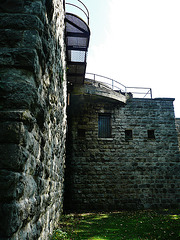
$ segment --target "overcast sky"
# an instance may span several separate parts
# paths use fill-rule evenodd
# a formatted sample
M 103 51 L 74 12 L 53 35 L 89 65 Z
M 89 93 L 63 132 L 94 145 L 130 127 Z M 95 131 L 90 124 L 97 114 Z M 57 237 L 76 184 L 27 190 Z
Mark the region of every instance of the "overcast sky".
M 142 87 L 148 87 L 152 88 L 153 94 L 153 98 L 163 97 L 168 98 L 175 98 L 174 107 L 175 105 L 175 115 L 180 118 L 180 0 L 82 0 L 90 11 L 90 26 L 91 34 L 90 45 L 88 53 L 87 68 L 87 72 L 91 72 L 103 75 L 114 79 L 129 87 L 133 86 Z

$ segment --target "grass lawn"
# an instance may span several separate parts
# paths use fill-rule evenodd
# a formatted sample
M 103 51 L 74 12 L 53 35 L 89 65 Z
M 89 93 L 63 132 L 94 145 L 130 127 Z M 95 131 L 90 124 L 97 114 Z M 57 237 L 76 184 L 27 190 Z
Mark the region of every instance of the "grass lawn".
M 56 230 L 50 240 L 58 240 L 62 239 L 71 240 L 80 240 L 84 239 L 89 240 L 113 240 L 127 239 L 131 240 L 150 239 L 154 240 L 158 239 L 167 240 L 173 240 L 180 239 L 180 210 L 173 210 L 163 209 L 165 210 L 154 211 L 148 210 L 131 212 L 127 211 L 107 213 L 103 213 L 73 214 L 63 215 L 60 220 L 59 224 L 59 228 Z

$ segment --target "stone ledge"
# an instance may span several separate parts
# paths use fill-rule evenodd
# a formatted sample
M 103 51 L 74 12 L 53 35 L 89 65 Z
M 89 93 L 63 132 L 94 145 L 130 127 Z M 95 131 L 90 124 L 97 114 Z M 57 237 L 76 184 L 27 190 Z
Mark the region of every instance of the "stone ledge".
M 29 14 L 14 14 L 0 13 L 0 28 L 3 29 L 18 29 L 20 30 L 35 29 L 42 33 L 43 32 L 44 26 L 40 19 L 37 16 Z
M 14 121 L 27 122 L 31 122 L 35 123 L 36 121 L 36 120 L 31 114 L 29 110 L 16 110 L 12 111 L 8 110 L 9 111 L 0 111 L 0 118 L 1 122 L 4 121 Z
M 18 67 L 25 68 L 29 68 L 35 72 L 35 73 L 39 72 L 38 65 L 38 57 L 37 53 L 35 49 L 23 48 L 1 48 L 0 53 L 0 66 L 5 67 L 3 66 Z

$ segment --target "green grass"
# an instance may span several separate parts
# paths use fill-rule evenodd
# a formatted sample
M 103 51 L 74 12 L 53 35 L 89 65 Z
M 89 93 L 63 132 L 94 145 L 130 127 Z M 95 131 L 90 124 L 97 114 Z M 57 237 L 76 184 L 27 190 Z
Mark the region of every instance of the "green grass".
M 62 216 L 59 225 L 59 229 L 55 231 L 51 239 L 54 240 L 66 239 L 67 240 L 80 240 L 84 239 L 91 240 L 118 240 L 122 239 L 137 240 L 141 240 L 150 239 L 154 240 L 158 239 L 169 240 L 173 240 L 180 239 L 180 210 L 169 210 L 155 211 L 147 210 L 145 211 L 139 211 L 131 212 L 125 211 L 121 212 L 105 213 L 71 214 Z

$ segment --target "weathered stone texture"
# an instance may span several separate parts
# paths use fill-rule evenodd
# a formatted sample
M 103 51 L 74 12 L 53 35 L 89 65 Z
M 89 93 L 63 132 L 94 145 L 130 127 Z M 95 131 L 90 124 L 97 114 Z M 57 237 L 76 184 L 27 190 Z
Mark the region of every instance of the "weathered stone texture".
M 32 1 L 24 0 L 3 0 L 0 4 L 0 34 L 1 38 L 0 43 L 0 239 L 9 239 L 13 240 L 28 239 L 48 239 L 48 236 L 55 226 L 62 210 L 63 196 L 64 168 L 65 154 L 66 118 L 66 83 L 64 33 L 64 10 L 63 1 L 59 0 L 53 1 L 44 1 L 36 0 Z
M 69 110 L 69 127 L 67 157 L 67 164 L 65 198 L 66 210 L 82 211 L 95 210 L 113 210 L 126 209 L 175 207 L 179 205 L 180 201 L 180 160 L 175 123 L 173 103 L 173 99 L 131 99 L 124 105 L 118 103 L 110 104 L 104 101 L 92 102 L 88 102 L 83 98 L 81 104 L 79 102 L 77 107 L 71 101 L 71 106 Z M 98 114 L 107 113 L 111 114 L 111 138 L 98 138 Z M 125 139 L 125 130 L 132 130 L 133 137 L 130 139 Z M 153 130 L 156 139 L 148 138 L 148 130 Z
M 180 147 L 180 118 L 176 118 L 176 127 L 178 135 L 179 149 Z

